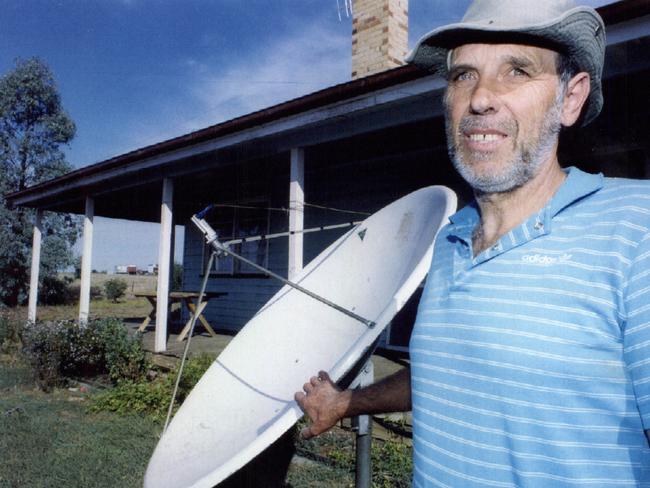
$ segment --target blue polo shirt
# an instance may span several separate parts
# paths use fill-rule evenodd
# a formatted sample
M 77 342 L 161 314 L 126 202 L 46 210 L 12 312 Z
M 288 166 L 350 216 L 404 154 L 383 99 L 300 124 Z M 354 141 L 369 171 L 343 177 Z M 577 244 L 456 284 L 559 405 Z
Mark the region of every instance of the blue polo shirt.
M 456 213 L 438 236 L 434 256 L 410 343 L 414 434 L 414 486 L 459 487 L 555 487 L 562 486 L 632 487 L 650 485 L 650 451 L 643 431 L 650 428 L 650 182 L 607 178 L 569 168 L 568 177 L 547 205 L 478 256 L 473 256 L 471 234 L 479 220 L 478 208 L 473 204 Z

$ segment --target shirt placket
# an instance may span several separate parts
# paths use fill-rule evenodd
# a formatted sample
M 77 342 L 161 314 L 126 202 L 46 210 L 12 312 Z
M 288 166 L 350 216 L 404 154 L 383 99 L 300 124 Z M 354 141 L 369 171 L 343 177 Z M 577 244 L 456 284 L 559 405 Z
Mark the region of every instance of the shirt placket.
M 450 233 L 455 239 L 455 243 L 453 255 L 453 262 L 451 282 L 452 287 L 462 281 L 463 277 L 467 270 L 473 266 L 472 260 L 471 239 L 472 225 L 457 225 L 450 229 Z
M 551 224 L 551 213 L 550 206 L 546 206 L 540 210 L 537 214 L 532 216 L 526 221 L 500 238 L 495 244 L 472 259 L 473 266 L 477 266 L 498 256 L 538 238 L 550 232 Z

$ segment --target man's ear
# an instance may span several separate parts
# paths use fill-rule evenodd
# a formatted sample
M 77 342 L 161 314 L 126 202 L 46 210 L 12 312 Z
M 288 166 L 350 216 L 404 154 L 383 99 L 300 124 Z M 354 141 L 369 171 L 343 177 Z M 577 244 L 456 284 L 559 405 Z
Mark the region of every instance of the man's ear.
M 561 124 L 566 127 L 572 126 L 579 118 L 583 107 L 590 93 L 590 78 L 588 73 L 584 72 L 580 72 L 569 80 L 563 102 Z

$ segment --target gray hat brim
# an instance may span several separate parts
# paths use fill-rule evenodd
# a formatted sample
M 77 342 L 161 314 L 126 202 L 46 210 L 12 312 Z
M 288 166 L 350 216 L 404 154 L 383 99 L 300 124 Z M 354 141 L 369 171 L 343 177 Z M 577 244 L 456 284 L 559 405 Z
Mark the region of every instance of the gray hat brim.
M 447 74 L 447 58 L 449 50 L 464 44 L 475 43 L 508 43 L 525 44 L 546 47 L 566 55 L 574 62 L 580 71 L 586 72 L 590 75 L 591 89 L 582 117 L 582 126 L 587 125 L 600 113 L 603 104 L 602 85 L 601 81 L 606 43 L 604 23 L 596 11 L 588 7 L 576 7 L 547 22 L 536 24 L 512 26 L 502 25 L 492 21 L 478 22 L 462 22 L 446 25 L 433 30 L 422 37 L 405 61 L 439 74 Z

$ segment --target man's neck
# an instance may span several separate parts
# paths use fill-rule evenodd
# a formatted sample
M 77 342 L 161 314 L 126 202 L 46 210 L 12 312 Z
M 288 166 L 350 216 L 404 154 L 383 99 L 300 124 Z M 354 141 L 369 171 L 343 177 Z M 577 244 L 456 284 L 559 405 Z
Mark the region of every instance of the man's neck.
M 481 218 L 472 235 L 474 257 L 493 245 L 505 234 L 525 221 L 530 215 L 544 207 L 564 181 L 566 176 L 560 167 L 558 161 L 554 160 L 543 168 L 540 173 L 524 185 L 510 192 L 477 195 L 476 199 L 480 208 Z

